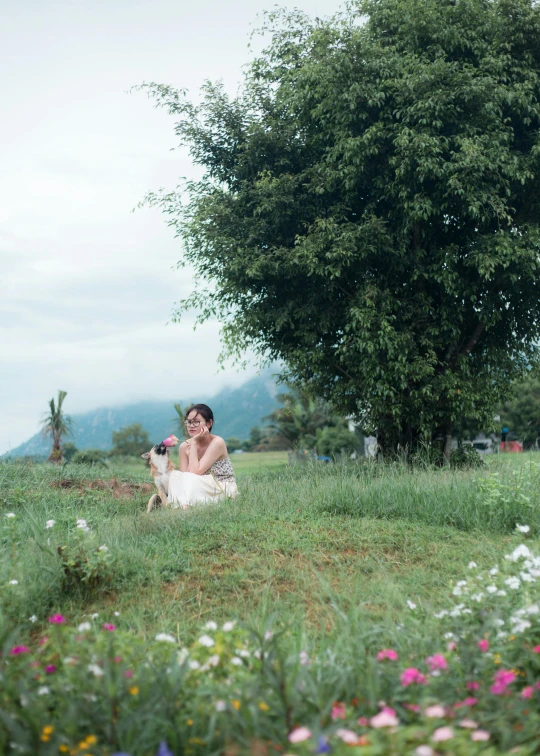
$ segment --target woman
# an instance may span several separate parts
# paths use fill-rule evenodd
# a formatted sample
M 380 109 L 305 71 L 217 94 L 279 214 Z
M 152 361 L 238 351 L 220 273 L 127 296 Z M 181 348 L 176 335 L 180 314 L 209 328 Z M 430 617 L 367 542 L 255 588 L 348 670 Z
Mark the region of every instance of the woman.
M 196 503 L 214 501 L 227 497 L 234 498 L 238 492 L 233 468 L 228 455 L 226 444 L 222 438 L 211 433 L 214 422 L 213 411 L 206 404 L 194 404 L 187 410 L 184 423 L 190 438 L 181 444 L 179 450 L 179 460 L 180 470 L 172 472 L 169 479 L 168 503 L 175 507 L 186 508 Z

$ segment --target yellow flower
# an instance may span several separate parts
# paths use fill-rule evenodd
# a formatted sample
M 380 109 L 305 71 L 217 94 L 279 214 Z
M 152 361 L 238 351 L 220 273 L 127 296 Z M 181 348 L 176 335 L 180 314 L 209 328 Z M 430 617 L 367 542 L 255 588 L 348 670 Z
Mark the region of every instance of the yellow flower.
M 188 719 L 187 721 L 187 725 L 190 726 L 194 725 L 193 724 L 193 720 L 192 719 Z
M 61 744 L 58 748 L 59 752 L 64 753 L 69 753 L 69 749 L 67 745 Z
M 241 707 L 241 704 L 239 700 L 235 699 L 231 701 L 233 708 L 238 711 Z
M 194 737 L 189 739 L 189 744 L 205 745 L 206 743 L 207 742 L 196 737 Z
M 265 712 L 268 711 L 269 711 L 270 707 L 264 702 L 260 702 L 259 705 L 260 710 Z
M 129 688 L 129 693 L 134 696 L 138 695 L 139 693 L 139 687 L 137 686 L 133 686 Z
M 510 637 L 509 635 L 509 641 L 513 641 L 517 638 L 516 637 L 515 635 L 511 635 Z
M 50 725 L 48 725 L 43 727 L 42 734 L 50 736 L 54 731 L 54 726 Z
M 500 664 L 501 662 L 501 655 L 497 653 L 494 653 L 493 658 L 494 663 L 496 664 Z
M 87 741 L 81 741 L 78 745 L 78 749 L 81 750 L 85 750 L 89 748 L 89 745 L 85 742 Z
M 92 735 L 88 735 L 86 738 L 86 743 L 91 746 L 92 745 L 94 745 L 97 741 L 97 740 L 96 736 Z

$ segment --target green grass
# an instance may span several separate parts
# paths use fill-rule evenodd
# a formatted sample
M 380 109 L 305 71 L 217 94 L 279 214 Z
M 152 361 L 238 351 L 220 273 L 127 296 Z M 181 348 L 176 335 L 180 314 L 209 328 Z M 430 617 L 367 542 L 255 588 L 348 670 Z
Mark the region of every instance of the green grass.
M 400 465 L 384 467 L 374 464 L 285 467 L 282 453 L 233 455 L 242 493 L 236 501 L 184 511 L 168 510 L 146 514 L 145 506 L 151 492 L 136 487 L 149 482 L 146 467 L 118 466 L 109 469 L 12 464 L 0 466 L 1 510 L 15 512 L 18 544 L 15 565 L 6 547 L 0 556 L 0 580 L 19 579 L 17 602 L 12 609 L 23 623 L 33 614 L 43 621 L 54 609 L 78 621 L 84 613 L 97 612 L 109 620 L 115 610 L 121 613 L 116 623 L 146 638 L 165 630 L 189 641 L 207 619 L 255 618 L 273 613 L 284 622 L 305 627 L 313 637 L 332 631 L 341 613 L 358 615 L 367 620 L 398 622 L 407 610 L 406 599 L 432 607 L 444 605 L 451 581 L 465 574 L 469 560 L 488 568 L 516 543 L 515 522 L 530 524 L 533 542 L 540 532 L 537 458 L 494 459 L 487 470 L 471 472 L 410 471 Z M 115 559 L 111 582 L 92 596 L 62 591 L 60 563 L 53 549 L 67 539 L 78 517 L 84 517 Z M 112 481 L 107 489 L 91 488 L 98 479 Z M 52 531 L 43 529 L 48 519 L 57 521 Z M 71 488 L 57 488 L 60 479 L 68 479 Z

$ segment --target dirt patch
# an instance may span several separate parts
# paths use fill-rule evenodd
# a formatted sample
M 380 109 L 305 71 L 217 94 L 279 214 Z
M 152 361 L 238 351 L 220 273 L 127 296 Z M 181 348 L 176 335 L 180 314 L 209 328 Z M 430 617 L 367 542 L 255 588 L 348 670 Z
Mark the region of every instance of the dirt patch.
M 98 490 L 108 492 L 116 499 L 125 499 L 132 498 L 134 494 L 143 492 L 148 493 L 154 491 L 154 486 L 149 483 L 126 483 L 115 478 L 107 480 L 100 479 L 94 480 L 83 480 L 63 479 L 51 482 L 50 485 L 53 488 L 67 490 L 74 490 L 81 494 L 89 490 Z

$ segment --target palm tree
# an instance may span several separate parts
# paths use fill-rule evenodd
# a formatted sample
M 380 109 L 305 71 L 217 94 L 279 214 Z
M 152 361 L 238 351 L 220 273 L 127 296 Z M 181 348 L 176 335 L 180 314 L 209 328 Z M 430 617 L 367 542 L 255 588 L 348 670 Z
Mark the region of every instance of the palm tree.
M 62 436 L 69 434 L 71 430 L 72 421 L 70 417 L 65 414 L 62 409 L 63 402 L 68 392 L 58 390 L 57 404 L 53 397 L 49 403 L 49 411 L 45 413 L 42 422 L 44 436 L 50 435 L 52 438 L 52 449 L 48 460 L 54 463 L 58 463 L 62 462 L 62 451 L 61 442 Z

